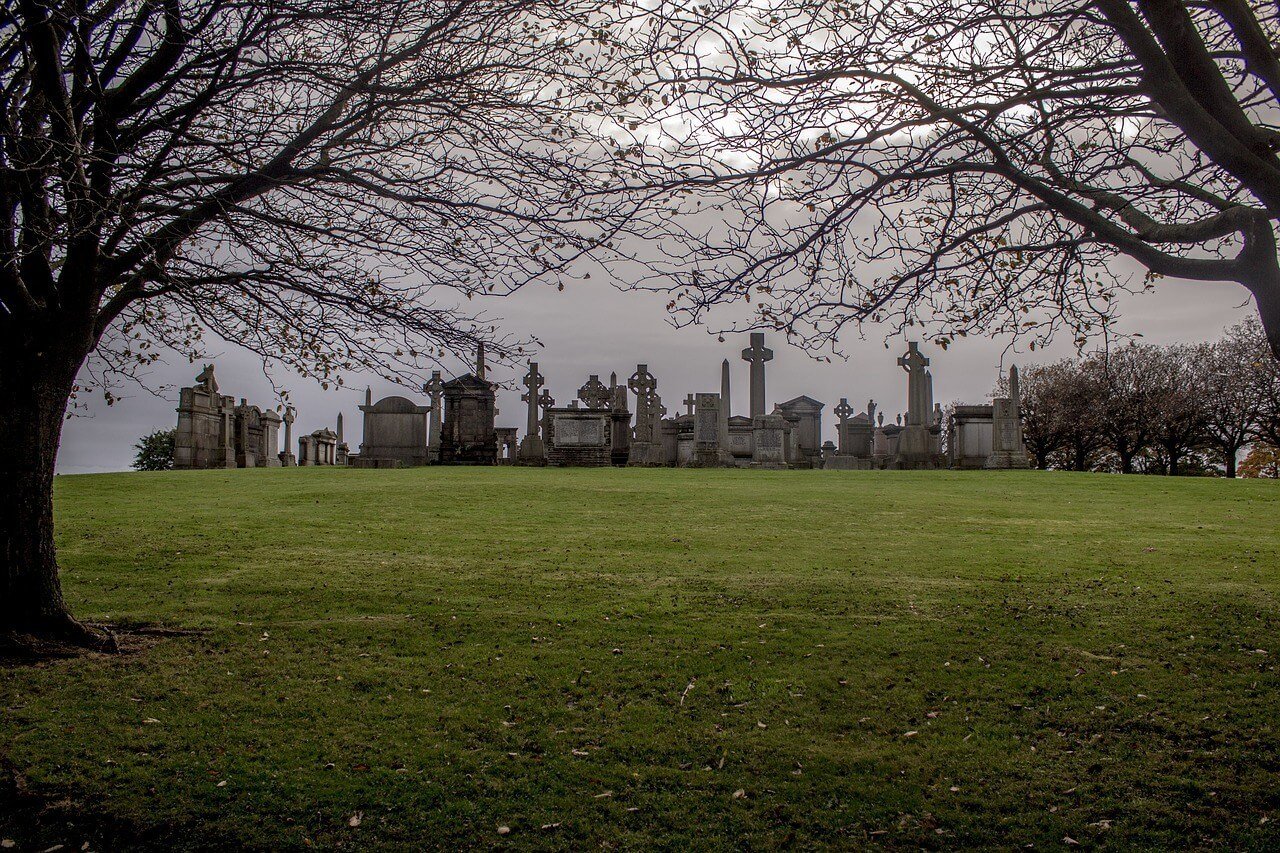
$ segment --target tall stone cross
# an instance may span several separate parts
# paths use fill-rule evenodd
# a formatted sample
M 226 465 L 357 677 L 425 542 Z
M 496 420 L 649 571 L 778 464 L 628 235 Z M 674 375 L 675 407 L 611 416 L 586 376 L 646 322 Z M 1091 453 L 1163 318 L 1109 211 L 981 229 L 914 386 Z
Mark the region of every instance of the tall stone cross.
M 592 374 L 584 385 L 578 391 L 578 399 L 590 409 L 600 409 L 607 408 L 612 398 L 611 390 L 601 382 L 598 375 Z
M 846 455 L 847 440 L 846 438 L 848 418 L 854 414 L 854 409 L 848 402 L 846 398 L 841 398 L 840 403 L 832 410 L 840 419 L 838 438 L 839 440 L 839 454 Z
M 636 397 L 636 417 L 635 440 L 639 442 L 645 442 L 652 441 L 652 427 L 653 415 L 652 410 L 657 384 L 656 378 L 648 371 L 647 364 L 638 364 L 636 371 L 628 380 L 627 387 Z
M 688 394 L 683 402 L 686 407 L 688 415 L 694 415 L 695 412 L 696 398 L 692 392 Z
M 521 396 L 521 400 L 528 403 L 527 432 L 528 436 L 536 437 L 539 432 L 539 417 L 538 413 L 539 397 L 539 391 L 545 384 L 544 377 L 539 373 L 537 362 L 528 361 L 528 371 L 523 379 L 523 384 L 529 390 Z
M 908 374 L 908 402 L 907 425 L 926 425 L 931 409 L 927 384 L 926 369 L 931 361 L 919 351 L 918 342 L 909 342 L 908 351 L 896 361 Z
M 433 371 L 431 379 L 423 385 L 423 391 L 429 395 L 430 414 L 428 444 L 428 449 L 438 449 L 441 442 L 441 425 L 442 419 L 441 404 L 443 389 L 443 383 L 440 371 Z
M 765 376 L 765 363 L 773 359 L 774 355 L 773 351 L 764 346 L 764 333 L 760 332 L 750 334 L 751 345 L 742 351 L 741 355 L 742 359 L 750 364 L 750 414 L 752 418 L 765 415 L 765 399 L 766 395 Z
M 548 389 L 544 388 L 538 397 L 537 401 L 542 410 L 542 426 L 545 433 L 549 425 L 549 412 L 550 408 L 556 405 L 556 399 L 550 394 Z

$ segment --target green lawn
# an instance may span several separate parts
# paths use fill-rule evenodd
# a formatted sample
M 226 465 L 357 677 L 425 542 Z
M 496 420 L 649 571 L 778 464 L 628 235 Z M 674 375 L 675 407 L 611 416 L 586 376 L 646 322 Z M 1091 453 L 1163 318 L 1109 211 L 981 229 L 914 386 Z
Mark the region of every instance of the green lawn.
M 298 469 L 60 477 L 57 509 L 65 590 L 75 611 L 89 620 L 201 629 L 199 635 L 132 639 L 139 651 L 0 669 L 0 758 L 17 777 L 26 816 L 0 830 L 16 842 L 171 849 L 512 846 L 517 847 L 1069 847 L 1280 847 L 1280 489 L 1276 483 L 1062 474 L 481 469 Z M 32 839 L 30 802 L 52 803 Z

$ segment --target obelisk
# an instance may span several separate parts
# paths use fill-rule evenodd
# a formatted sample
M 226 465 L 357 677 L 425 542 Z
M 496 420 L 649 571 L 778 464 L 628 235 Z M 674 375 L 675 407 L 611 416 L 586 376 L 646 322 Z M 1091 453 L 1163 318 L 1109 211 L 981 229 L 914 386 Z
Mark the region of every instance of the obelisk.
M 729 450 L 729 419 L 731 415 L 731 391 L 730 364 L 728 359 L 724 359 L 722 365 L 719 438 L 721 450 Z

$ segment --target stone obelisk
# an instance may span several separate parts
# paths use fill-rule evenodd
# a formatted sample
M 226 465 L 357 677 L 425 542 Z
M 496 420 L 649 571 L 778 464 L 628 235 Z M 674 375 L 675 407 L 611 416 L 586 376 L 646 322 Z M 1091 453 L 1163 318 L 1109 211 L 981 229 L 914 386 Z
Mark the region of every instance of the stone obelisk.
M 725 358 L 722 363 L 721 380 L 720 421 L 720 450 L 729 450 L 729 419 L 731 415 L 731 393 L 730 362 Z

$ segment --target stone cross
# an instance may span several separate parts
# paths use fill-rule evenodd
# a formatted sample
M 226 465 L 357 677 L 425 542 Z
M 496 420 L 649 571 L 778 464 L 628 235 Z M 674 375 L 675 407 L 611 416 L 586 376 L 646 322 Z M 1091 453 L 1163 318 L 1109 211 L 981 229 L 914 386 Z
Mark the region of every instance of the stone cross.
M 523 379 L 523 383 L 528 390 L 521 396 L 521 400 L 528 403 L 527 436 L 536 437 L 539 432 L 539 418 L 538 414 L 539 392 L 545 384 L 544 377 L 539 373 L 537 362 L 528 361 L 528 371 Z
M 908 351 L 896 361 L 908 374 L 908 404 L 907 421 L 908 425 L 925 425 L 931 408 L 927 386 L 929 382 L 925 370 L 931 361 L 919 351 L 918 342 L 909 342 Z
M 602 409 L 607 407 L 612 397 L 610 390 L 599 380 L 599 376 L 592 374 L 584 385 L 578 391 L 578 398 L 590 409 Z
M 754 417 L 765 415 L 765 363 L 773 359 L 774 355 L 773 351 L 764 346 L 764 332 L 750 334 L 751 346 L 743 350 L 741 354 L 742 359 L 750 364 L 750 416 Z
M 683 402 L 686 407 L 688 415 L 693 415 L 695 411 L 696 399 L 695 395 L 692 392 L 688 394 Z
M 635 441 L 640 442 L 652 442 L 653 432 L 653 412 L 657 383 L 656 378 L 648 371 L 647 364 L 638 364 L 636 371 L 628 380 L 627 387 L 636 397 L 636 420 Z
M 434 449 L 440 447 L 441 437 L 441 401 L 443 389 L 443 383 L 440 371 L 433 371 L 431 379 L 423 385 L 423 390 L 429 395 L 430 407 L 430 413 L 428 447 Z
M 550 394 L 548 389 L 543 388 L 537 400 L 542 409 L 543 428 L 545 433 L 549 425 L 550 419 L 549 412 L 550 408 L 556 405 L 556 400 Z
M 848 402 L 846 398 L 841 398 L 839 404 L 832 410 L 840 418 L 840 423 L 838 436 L 839 440 L 839 453 L 846 456 L 846 442 L 847 422 L 849 417 L 854 414 L 854 410 Z

